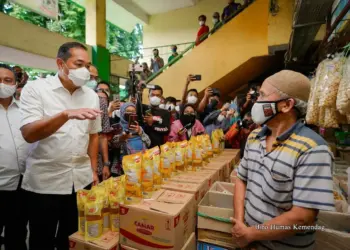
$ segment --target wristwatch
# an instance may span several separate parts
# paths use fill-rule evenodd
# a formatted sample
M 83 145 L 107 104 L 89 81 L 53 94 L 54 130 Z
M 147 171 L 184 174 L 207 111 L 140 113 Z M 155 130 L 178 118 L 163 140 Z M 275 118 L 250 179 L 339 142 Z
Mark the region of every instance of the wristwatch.
M 109 162 L 104 162 L 103 166 L 110 167 L 111 163 Z

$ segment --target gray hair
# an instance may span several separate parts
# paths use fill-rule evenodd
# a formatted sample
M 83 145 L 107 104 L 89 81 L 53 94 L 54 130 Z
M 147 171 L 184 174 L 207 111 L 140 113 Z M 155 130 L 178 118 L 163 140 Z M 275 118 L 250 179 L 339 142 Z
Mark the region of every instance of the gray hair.
M 305 116 L 307 111 L 307 102 L 300 100 L 301 99 L 291 97 L 287 94 L 283 92 L 278 89 L 276 89 L 276 93 L 278 93 L 281 97 L 283 99 L 291 98 L 295 100 L 295 104 L 294 107 L 297 111 L 297 114 L 298 118 L 301 118 Z

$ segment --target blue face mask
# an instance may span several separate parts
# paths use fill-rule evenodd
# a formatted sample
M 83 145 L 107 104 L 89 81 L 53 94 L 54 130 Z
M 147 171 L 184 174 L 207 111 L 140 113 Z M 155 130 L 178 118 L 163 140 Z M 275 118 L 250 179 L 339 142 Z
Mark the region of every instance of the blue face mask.
M 172 49 L 172 52 L 175 53 L 176 53 L 177 50 L 176 49 Z

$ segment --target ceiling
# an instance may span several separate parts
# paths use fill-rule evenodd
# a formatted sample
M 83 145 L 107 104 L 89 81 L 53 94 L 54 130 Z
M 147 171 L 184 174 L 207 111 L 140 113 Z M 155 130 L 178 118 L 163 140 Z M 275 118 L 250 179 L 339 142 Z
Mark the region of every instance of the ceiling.
M 139 7 L 148 14 L 151 15 L 168 12 L 174 10 L 189 7 L 196 5 L 199 1 L 200 0 L 132 0 L 133 3 Z

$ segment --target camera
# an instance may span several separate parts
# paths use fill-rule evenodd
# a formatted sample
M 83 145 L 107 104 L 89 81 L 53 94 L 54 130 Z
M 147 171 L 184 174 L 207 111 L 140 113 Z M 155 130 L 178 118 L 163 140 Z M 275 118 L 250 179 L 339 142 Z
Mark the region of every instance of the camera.
M 246 128 L 244 129 L 249 129 L 249 128 L 253 123 L 253 121 L 248 120 L 244 119 L 242 120 L 238 120 L 237 123 L 239 129 Z
M 259 95 L 258 91 L 256 86 L 253 86 L 251 89 L 253 90 L 249 92 L 250 96 L 251 96 L 251 100 L 254 102 L 258 99 Z

